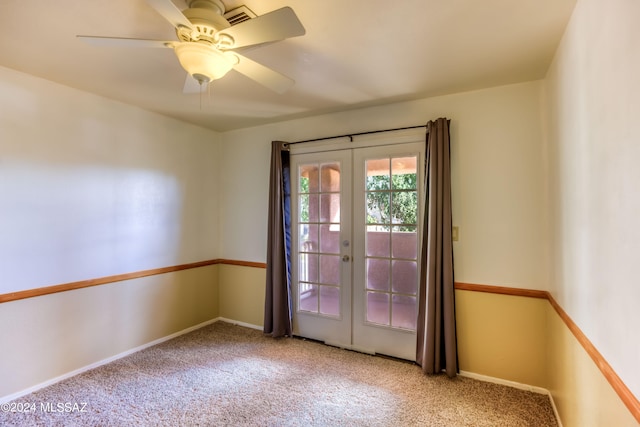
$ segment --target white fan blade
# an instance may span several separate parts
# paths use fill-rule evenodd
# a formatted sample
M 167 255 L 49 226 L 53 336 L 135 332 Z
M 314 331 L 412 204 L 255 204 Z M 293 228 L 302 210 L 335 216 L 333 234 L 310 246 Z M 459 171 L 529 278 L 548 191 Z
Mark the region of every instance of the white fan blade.
M 292 37 L 304 35 L 306 31 L 294 12 L 290 7 L 285 7 L 243 22 L 234 26 L 224 29 L 220 33 L 229 35 L 235 40 L 231 49 L 252 45 L 281 40 Z
M 172 3 L 171 0 L 146 0 L 149 5 L 168 21 L 176 28 L 185 27 L 193 30 L 193 27 L 191 23 L 184 15 L 179 8 Z
M 204 93 L 208 87 L 208 83 L 201 84 L 191 76 L 192 75 L 187 74 L 184 85 L 183 90 L 183 94 Z
M 288 90 L 295 82 L 291 79 L 275 71 L 244 56 L 234 53 L 234 55 L 238 57 L 238 63 L 233 66 L 235 70 L 254 80 L 260 84 L 280 94 L 281 94 Z
M 142 39 L 112 37 L 90 36 L 78 35 L 76 37 L 89 44 L 99 46 L 130 47 L 153 48 L 173 48 L 177 42 L 171 41 L 150 40 Z

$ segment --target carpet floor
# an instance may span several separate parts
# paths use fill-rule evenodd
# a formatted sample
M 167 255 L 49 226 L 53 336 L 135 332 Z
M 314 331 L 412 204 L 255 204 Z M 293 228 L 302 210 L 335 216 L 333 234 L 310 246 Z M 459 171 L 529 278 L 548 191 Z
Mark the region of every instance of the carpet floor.
M 461 377 L 450 379 L 444 375 L 425 376 L 415 364 L 338 349 L 314 342 L 297 339 L 271 339 L 258 331 L 222 322 L 218 322 L 47 387 L 3 406 L 0 416 L 1 426 L 475 426 L 538 426 L 557 426 L 548 396 Z

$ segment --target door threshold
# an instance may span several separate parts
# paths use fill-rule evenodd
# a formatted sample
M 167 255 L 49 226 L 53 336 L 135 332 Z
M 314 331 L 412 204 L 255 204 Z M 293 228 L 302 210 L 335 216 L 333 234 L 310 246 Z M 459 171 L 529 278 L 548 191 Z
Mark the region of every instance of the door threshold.
M 415 360 L 406 359 L 381 353 L 377 353 L 373 350 L 366 348 L 362 348 L 357 346 L 349 345 L 342 344 L 329 341 L 325 341 L 317 339 L 309 338 L 298 335 L 294 335 L 293 338 L 312 342 L 350 351 L 353 351 L 382 358 L 410 364 L 416 364 Z
M 352 345 L 349 344 L 339 343 L 328 341 L 324 341 L 325 344 L 330 346 L 339 348 L 347 350 L 354 351 L 361 353 L 372 355 L 376 355 L 375 351 L 371 349 Z

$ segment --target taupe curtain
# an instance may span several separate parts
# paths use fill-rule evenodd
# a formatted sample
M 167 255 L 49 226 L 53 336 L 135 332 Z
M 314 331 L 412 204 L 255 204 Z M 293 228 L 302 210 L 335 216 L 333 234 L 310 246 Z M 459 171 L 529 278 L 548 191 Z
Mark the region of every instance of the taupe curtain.
M 449 119 L 441 118 L 427 123 L 425 190 L 425 208 L 421 255 L 421 271 L 419 285 L 420 302 L 418 310 L 417 341 L 416 360 L 426 374 L 439 373 L 444 370 L 449 377 L 454 377 L 458 371 L 453 263 L 452 232 L 451 189 Z
M 269 189 L 268 238 L 264 326 L 264 333 L 277 337 L 292 336 L 292 321 L 290 279 L 290 182 L 289 165 L 289 153 L 285 142 L 273 141 L 271 155 L 271 167 Z

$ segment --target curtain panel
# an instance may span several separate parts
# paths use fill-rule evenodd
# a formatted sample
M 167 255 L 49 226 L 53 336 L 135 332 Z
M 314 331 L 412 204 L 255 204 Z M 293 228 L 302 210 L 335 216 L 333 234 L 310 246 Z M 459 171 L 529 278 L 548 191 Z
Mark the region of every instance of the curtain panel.
M 292 336 L 291 276 L 290 255 L 291 246 L 290 189 L 290 173 L 289 152 L 285 142 L 272 141 L 269 189 L 269 199 L 266 286 L 264 321 L 264 333 L 275 337 Z
M 440 118 L 427 124 L 425 175 L 425 207 L 421 254 L 421 271 L 419 283 L 420 302 L 418 309 L 416 360 L 426 374 L 435 374 L 444 371 L 453 378 L 458 372 L 453 261 L 451 191 L 450 145 L 449 119 Z

